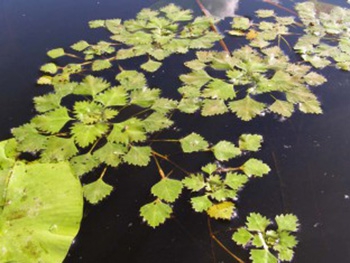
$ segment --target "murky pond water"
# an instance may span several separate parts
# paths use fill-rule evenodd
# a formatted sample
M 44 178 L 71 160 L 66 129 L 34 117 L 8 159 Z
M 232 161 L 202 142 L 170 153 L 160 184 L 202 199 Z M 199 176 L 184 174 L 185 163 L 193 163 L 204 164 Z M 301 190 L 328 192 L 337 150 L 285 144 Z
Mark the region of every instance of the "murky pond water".
M 208 140 L 215 141 L 217 137 L 234 140 L 242 133 L 258 133 L 264 136 L 264 147 L 257 156 L 270 165 L 273 171 L 262 179 L 252 180 L 241 193 L 238 205 L 238 217 L 232 220 L 234 225 L 242 224 L 247 214 L 252 211 L 260 212 L 269 217 L 282 213 L 295 213 L 300 219 L 302 226 L 298 236 L 299 242 L 293 262 L 304 263 L 348 262 L 350 255 L 350 161 L 350 73 L 331 69 L 321 71 L 329 81 L 314 91 L 322 102 L 324 114 L 315 116 L 298 114 L 284 122 L 271 115 L 260 117 L 248 123 L 242 122 L 232 115 L 206 119 L 196 114 L 189 120 L 180 115 L 175 117 L 179 131 L 168 131 L 167 135 L 177 132 L 183 135 L 193 131 L 201 132 Z M 108 199 L 96 206 L 86 205 L 81 230 L 64 263 L 87 262 L 142 262 L 147 263 L 236 262 L 210 238 L 206 216 L 192 212 L 185 195 L 176 205 L 173 218 L 155 230 L 143 223 L 139 215 L 139 208 L 150 200 L 149 188 L 158 180 L 155 167 L 152 165 L 146 169 L 123 166 L 109 173 L 105 179 L 117 188 Z M 45 51 L 57 47 L 66 47 L 82 39 L 93 42 L 108 35 L 102 30 L 90 30 L 87 25 L 89 20 L 114 18 L 131 19 L 143 7 L 159 7 L 171 1 L 133 0 L 62 0 L 58 1 L 48 0 L 0 0 L 0 70 L 1 140 L 10 138 L 10 129 L 27 121 L 34 115 L 32 97 L 45 90 L 36 87 L 35 82 L 39 75 L 39 67 L 47 61 Z M 180 84 L 177 76 L 186 70 L 182 63 L 195 55 L 191 53 L 187 56 L 178 56 L 166 60 L 162 70 L 154 74 L 149 74 L 149 85 L 161 88 L 166 97 L 179 97 L 176 89 Z M 226 0 L 202 0 L 209 10 L 220 17 L 234 13 L 251 16 L 257 8 L 273 8 L 283 15 L 288 15 L 286 11 L 259 0 L 250 1 Z M 247 252 L 237 247 L 229 240 L 231 234 L 223 231 L 233 224 L 222 222 L 213 223 L 212 227 L 222 242 L 243 259 L 247 259 Z M 176 152 L 172 158 L 186 169 L 195 171 L 208 162 L 206 154 L 195 160 Z M 197 14 L 201 13 L 196 1 L 178 0 L 177 4 L 194 9 Z M 220 24 L 222 32 L 230 24 L 228 18 Z M 336 0 L 329 3 L 350 6 L 345 0 Z M 161 145 L 160 152 L 175 150 L 168 145 Z M 295 3 L 285 0 L 283 6 L 291 8 Z M 236 43 L 228 43 L 230 48 L 234 48 Z

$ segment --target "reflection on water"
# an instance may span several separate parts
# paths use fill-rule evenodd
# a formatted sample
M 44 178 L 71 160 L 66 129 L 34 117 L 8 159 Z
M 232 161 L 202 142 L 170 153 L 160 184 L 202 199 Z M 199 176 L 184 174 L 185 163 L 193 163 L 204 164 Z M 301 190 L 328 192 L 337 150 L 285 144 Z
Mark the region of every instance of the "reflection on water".
M 155 3 L 150 7 L 156 9 L 171 3 L 178 5 L 184 8 L 188 8 L 198 12 L 201 12 L 199 5 L 203 5 L 206 10 L 212 15 L 222 19 L 226 17 L 234 16 L 236 11 L 237 11 L 238 7 L 239 0 L 160 0 Z

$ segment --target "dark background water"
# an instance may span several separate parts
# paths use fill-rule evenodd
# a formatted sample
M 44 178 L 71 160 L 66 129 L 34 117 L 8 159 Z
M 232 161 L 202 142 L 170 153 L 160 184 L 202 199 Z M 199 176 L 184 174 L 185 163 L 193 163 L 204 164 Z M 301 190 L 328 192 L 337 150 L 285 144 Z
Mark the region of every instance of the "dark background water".
M 243 258 L 247 258 L 247 252 L 240 249 L 229 240 L 231 233 L 223 232 L 226 228 L 242 224 L 247 214 L 252 211 L 262 212 L 269 217 L 282 213 L 295 213 L 301 221 L 302 227 L 298 235 L 299 243 L 293 262 L 302 263 L 347 263 L 350 257 L 350 179 L 349 170 L 350 143 L 350 73 L 330 69 L 321 72 L 329 79 L 328 83 L 314 90 L 323 104 L 324 114 L 319 116 L 297 114 L 283 123 L 273 116 L 260 117 L 246 124 L 231 115 L 215 118 L 203 118 L 195 114 L 190 119 L 175 115 L 180 130 L 173 130 L 164 135 L 169 137 L 179 133 L 178 137 L 194 131 L 204 134 L 207 139 L 213 142 L 223 139 L 236 141 L 240 133 L 261 133 L 265 141 L 261 152 L 252 156 L 262 159 L 272 167 L 271 173 L 263 179 L 253 179 L 241 193 L 238 205 L 238 217 L 229 222 L 212 223 L 213 230 L 218 232 L 217 236 L 227 247 Z M 189 193 L 185 192 L 183 198 L 176 203 L 174 217 L 155 230 L 145 225 L 139 215 L 139 207 L 152 200 L 149 189 L 159 179 L 153 164 L 147 170 L 123 166 L 107 175 L 107 181 L 117 188 L 108 199 L 98 206 L 86 206 L 80 232 L 64 263 L 86 262 L 175 263 L 204 262 L 236 262 L 209 238 L 206 215 L 192 213 L 188 201 Z M 157 6 L 165 3 L 151 0 L 73 0 L 10 0 L 0 0 L 0 106 L 1 140 L 9 138 L 11 128 L 21 125 L 34 115 L 32 97 L 46 91 L 35 86 L 35 82 L 39 75 L 38 67 L 47 62 L 46 51 L 56 47 L 66 47 L 82 39 L 92 42 L 108 36 L 104 30 L 90 30 L 87 25 L 88 21 L 96 19 L 118 18 L 131 19 L 142 7 Z M 176 87 L 180 84 L 177 75 L 185 70 L 181 64 L 192 56 L 193 52 L 189 57 L 181 56 L 166 60 L 164 66 L 153 76 L 149 74 L 150 86 L 161 87 L 165 96 L 177 96 Z M 211 159 L 205 154 L 195 158 L 180 154 L 177 147 L 169 145 L 159 145 L 159 152 L 176 151 L 171 157 L 188 170 L 195 171 Z M 237 13 L 250 16 L 257 7 L 273 8 L 265 2 L 242 0 Z M 182 1 L 185 7 L 197 8 L 194 2 Z M 292 6 L 291 1 L 286 1 L 286 6 Z M 228 26 L 228 19 L 221 26 Z M 229 42 L 228 46 L 235 46 L 234 42 Z M 333 3 L 346 3 L 339 0 Z

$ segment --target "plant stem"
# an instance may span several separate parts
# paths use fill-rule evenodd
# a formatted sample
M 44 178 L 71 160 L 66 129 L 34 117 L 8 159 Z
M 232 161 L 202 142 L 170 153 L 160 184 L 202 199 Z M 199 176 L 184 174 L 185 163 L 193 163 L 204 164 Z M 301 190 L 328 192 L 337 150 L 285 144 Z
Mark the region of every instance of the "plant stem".
M 240 263 L 244 263 L 244 261 L 237 256 L 228 249 L 216 236 L 213 232 L 212 229 L 211 224 L 209 216 L 207 222 L 208 222 L 208 226 L 209 234 L 212 239 L 213 240 L 226 252 L 238 262 Z
M 298 15 L 296 12 L 277 3 L 275 3 L 269 0 L 264 0 L 262 1 L 277 7 L 292 14 L 297 15 Z
M 161 167 L 157 158 L 155 154 L 153 154 L 153 157 L 156 163 L 158 170 L 159 173 L 162 179 L 165 179 L 166 177 L 164 172 Z
M 215 171 L 220 173 L 222 172 L 237 171 L 242 170 L 242 167 L 230 167 L 226 168 L 220 168 Z
M 204 14 L 207 17 L 211 17 L 211 15 L 206 9 L 200 0 L 196 0 L 197 3 L 201 10 Z M 225 51 L 229 54 L 230 54 L 230 51 L 227 46 L 223 39 L 220 39 L 220 44 Z M 211 23 L 211 27 L 213 31 L 219 34 L 217 27 L 216 28 L 215 24 Z
M 187 175 L 190 175 L 190 172 L 187 171 L 177 164 L 171 160 L 166 156 L 154 151 L 152 151 L 152 154 L 161 158 L 165 160 L 174 166 L 178 169 L 180 170 Z
M 179 140 L 175 139 L 153 139 L 148 141 L 155 142 L 179 142 Z
M 104 176 L 107 170 L 107 165 L 103 170 L 99 178 L 99 179 L 103 179 Z

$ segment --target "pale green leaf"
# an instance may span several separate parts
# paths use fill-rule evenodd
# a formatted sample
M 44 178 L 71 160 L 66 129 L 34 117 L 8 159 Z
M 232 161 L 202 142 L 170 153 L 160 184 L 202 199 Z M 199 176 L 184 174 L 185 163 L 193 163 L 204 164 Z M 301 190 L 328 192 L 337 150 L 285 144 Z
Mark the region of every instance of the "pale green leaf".
M 37 80 L 37 84 L 42 85 L 51 85 L 52 83 L 52 77 L 50 76 L 48 76 L 44 75 L 46 76 L 42 76 Z
M 244 121 L 248 121 L 252 119 L 261 113 L 265 108 L 265 104 L 257 101 L 253 99 L 248 95 L 243 99 L 230 102 L 229 105 L 230 110 L 234 113 L 236 113 L 237 117 L 238 117 Z
M 165 204 L 158 200 L 155 201 L 147 204 L 141 207 L 140 212 L 140 214 L 147 223 L 149 225 L 154 228 L 165 222 L 165 220 L 170 218 L 172 212 L 172 208 L 167 204 Z
M 105 20 L 105 25 L 106 27 L 111 33 L 116 34 L 120 32 L 123 28 L 123 26 L 121 24 L 121 19 L 107 19 L 109 20 Z
M 47 73 L 54 74 L 56 73 L 58 69 L 56 65 L 57 64 L 52 63 L 48 63 L 46 64 L 42 66 L 41 66 L 40 70 L 43 72 Z
M 205 68 L 206 66 L 207 65 L 199 60 L 190 60 L 192 61 L 188 61 L 184 63 L 186 67 L 187 67 L 193 70 L 201 70 Z
M 149 59 L 147 62 L 141 65 L 141 68 L 145 70 L 146 71 L 150 72 L 154 72 L 158 70 L 161 67 L 162 63 L 154 60 Z
M 211 77 L 203 70 L 197 70 L 199 71 L 195 71 L 188 74 L 182 75 L 180 75 L 180 80 L 182 81 L 187 85 L 191 85 L 201 87 L 211 80 Z
M 112 66 L 111 62 L 107 59 L 102 59 L 104 60 L 94 60 L 92 64 L 92 70 L 95 71 L 101 71 L 112 67 Z
M 87 44 L 89 43 L 83 40 L 82 40 L 78 42 L 77 42 L 70 47 L 73 49 L 73 50 L 81 52 L 82 51 L 91 45 Z
M 65 52 L 63 48 L 55 48 L 57 49 L 52 49 L 47 52 L 47 55 L 53 59 L 56 59 L 57 58 L 65 55 Z
M 225 100 L 229 99 L 233 99 L 237 96 L 234 89 L 233 84 L 228 83 L 220 79 L 213 79 L 206 87 L 201 94 L 205 97 L 209 97 L 215 99 L 217 99 L 216 98 Z
M 206 186 L 203 175 L 201 174 L 190 174 L 192 175 L 188 176 L 182 180 L 182 182 L 184 186 L 192 191 L 197 192 L 202 189 Z
M 245 174 L 249 177 L 253 176 L 260 177 L 261 177 L 266 174 L 269 173 L 270 169 L 268 165 L 257 159 L 252 158 L 245 162 L 241 168 Z
M 142 89 L 146 87 L 146 80 L 145 76 L 141 73 L 136 71 L 130 70 L 124 70 L 116 76 L 116 81 L 117 79 L 126 90 L 133 90 Z
M 130 96 L 130 103 L 136 105 L 146 108 L 147 107 L 151 107 L 159 98 L 161 91 L 160 89 L 153 89 L 145 88 L 141 90 L 133 90 Z
M 286 248 L 281 248 L 278 253 L 278 256 L 279 260 L 284 261 L 290 261 L 288 262 L 292 261 L 294 255 L 294 251 L 292 249 Z
M 234 29 L 247 30 L 250 26 L 250 20 L 248 18 L 244 17 L 241 17 L 237 16 L 233 18 L 232 27 Z
M 16 160 L 18 155 L 17 150 L 17 144 L 16 140 L 12 138 L 12 139 L 5 140 L 0 142 L 0 170 L 5 169 L 12 168 L 15 163 Z M 1 200 L 2 192 L 0 189 L 0 200 Z M 0 183 L 0 187 L 1 189 L 1 181 Z M 1 205 L 1 201 L 0 202 Z
M 202 212 L 208 210 L 213 204 L 207 196 L 198 196 L 200 197 L 195 197 L 191 198 L 191 200 L 192 208 L 197 212 Z
M 242 134 L 239 138 L 239 147 L 241 150 L 257 152 L 261 147 L 261 143 L 263 142 L 263 138 L 261 135 L 255 134 Z
M 3 209 L 0 218 L 2 225 L 2 237 L 0 240 L 0 245 L 2 249 L 1 256 L 1 262 L 44 262 L 51 263 L 62 262 L 66 256 L 73 240 L 79 229 L 82 216 L 83 204 L 81 185 L 79 181 L 72 173 L 70 167 L 67 163 L 47 164 L 25 164 L 18 161 L 16 165 L 12 170 L 11 177 L 7 186 L 6 196 L 7 204 Z
M 240 174 L 236 173 L 227 173 L 225 179 L 224 183 L 228 186 L 234 190 L 238 190 L 242 188 L 248 181 L 248 177 L 245 175 Z
M 78 153 L 78 150 L 75 145 L 73 138 L 67 138 L 51 137 L 47 140 L 46 147 L 43 151 L 42 150 L 41 157 L 42 162 L 56 162 L 63 161 L 67 160 Z
M 123 122 L 113 124 L 113 128 L 111 132 L 108 137 L 108 140 L 112 142 L 127 144 L 130 142 L 136 142 L 145 141 L 147 137 L 146 136 L 143 122 L 140 120 L 136 118 L 131 118 Z
M 91 20 L 93 21 L 89 21 L 89 27 L 91 28 L 95 28 L 104 27 L 105 25 L 105 20 Z
M 84 123 L 85 124 L 92 124 L 97 122 L 102 121 L 103 109 L 104 111 L 103 106 L 99 104 L 92 101 L 76 101 L 74 105 L 74 115 L 76 119 Z
M 267 250 L 263 249 L 252 249 L 250 252 L 250 258 L 252 261 L 252 263 L 278 263 L 278 261 L 276 257 Z
M 86 154 L 79 155 L 72 158 L 69 161 L 73 171 L 74 172 L 76 176 L 81 176 L 91 171 L 95 168 L 101 163 L 95 159 L 90 153 L 86 153 Z
M 261 9 L 259 10 L 258 10 L 255 12 L 258 17 L 263 18 L 271 17 L 275 16 L 274 10 L 265 10 Z
M 217 99 L 205 99 L 203 102 L 201 113 L 202 116 L 209 116 L 220 115 L 225 113 L 228 112 L 228 109 L 224 101 L 225 100 Z
M 103 105 L 107 107 L 114 106 L 123 106 L 127 104 L 127 101 L 128 95 L 124 88 L 121 86 L 117 86 L 119 87 L 115 87 L 111 88 L 104 92 L 97 95 L 95 100 L 102 103 Z
M 152 151 L 151 147 L 147 146 L 131 146 L 130 149 L 127 154 L 123 156 L 123 161 L 129 164 L 139 166 L 146 166 L 149 164 L 151 155 L 151 151 Z
M 103 123 L 89 124 L 78 123 L 74 123 L 71 128 L 71 134 L 72 134 L 75 141 L 79 146 L 84 148 L 95 142 L 95 141 L 108 131 L 108 125 Z
M 31 123 L 32 124 L 26 124 L 22 126 L 15 128 L 12 129 L 12 133 L 18 143 L 18 150 L 21 151 L 28 152 L 32 152 L 34 153 L 46 147 L 46 144 L 48 137 L 41 134 L 39 132 L 35 127 L 35 125 Z
M 165 114 L 172 110 L 174 110 L 177 106 L 177 102 L 178 101 L 164 98 L 159 98 L 159 99 L 155 101 L 155 102 L 151 107 L 151 109 L 155 110 L 157 112 L 162 113 L 160 114 Z
M 294 104 L 287 101 L 279 100 L 275 100 L 275 101 L 269 108 L 269 110 L 284 117 L 290 117 L 294 111 Z
M 56 133 L 60 131 L 65 125 L 67 122 L 71 120 L 71 119 L 68 114 L 67 108 L 63 107 L 61 107 L 54 110 L 41 115 L 36 116 L 32 119 L 32 123 L 35 124 L 38 129 L 51 133 Z
M 143 122 L 146 132 L 150 133 L 162 130 L 168 128 L 172 125 L 173 125 L 173 121 L 171 120 L 163 114 L 162 114 L 158 112 L 154 112 L 145 119 L 144 120 Z
M 61 97 L 59 94 L 55 93 L 50 93 L 42 96 L 34 97 L 34 99 L 35 109 L 39 112 L 43 113 L 48 111 L 53 110 L 60 107 Z
M 278 228 L 279 231 L 289 231 L 294 232 L 298 231 L 299 226 L 298 219 L 295 215 L 291 214 L 286 214 L 284 215 L 280 215 L 275 217 L 275 218 Z
M 245 246 L 249 245 L 248 244 L 251 240 L 253 236 L 246 228 L 240 227 L 232 236 L 232 240 L 237 244 L 245 247 Z
M 232 202 L 228 201 L 225 201 L 220 203 L 212 205 L 207 211 L 207 213 L 211 218 L 218 219 L 222 219 L 229 220 L 233 217 L 234 213 L 234 210 L 235 206 Z
M 152 194 L 162 200 L 168 202 L 174 202 L 180 195 L 182 191 L 183 185 L 181 181 L 173 179 L 165 178 L 163 178 L 163 179 L 153 186 L 151 189 Z
M 240 155 L 241 154 L 241 150 L 238 148 L 232 143 L 228 141 L 221 141 L 211 148 L 214 154 L 216 159 L 220 161 L 227 161 Z
M 210 163 L 206 165 L 201 168 L 202 171 L 210 175 L 212 175 L 218 168 L 216 164 L 214 163 Z
M 106 184 L 101 178 L 91 183 L 87 184 L 83 186 L 83 190 L 84 196 L 87 201 L 92 204 L 97 204 L 111 194 L 111 193 L 113 189 L 112 185 Z
M 186 113 L 191 114 L 195 112 L 200 108 L 201 102 L 199 98 L 182 98 L 178 106 L 178 109 L 182 112 Z
M 258 213 L 250 213 L 248 217 L 247 216 L 247 221 L 246 225 L 248 230 L 251 231 L 265 232 L 266 228 L 271 224 L 270 220 Z
M 320 105 L 320 102 L 316 99 L 315 100 L 311 100 L 304 102 L 302 102 L 299 104 L 299 108 L 301 112 L 305 113 L 314 114 L 322 114 L 322 109 Z
M 89 75 L 84 78 L 84 79 L 74 90 L 74 94 L 81 95 L 86 95 L 95 97 L 97 94 L 101 92 L 110 87 L 110 85 L 108 82 L 101 78 L 92 76 L 93 75 Z
M 117 167 L 121 162 L 121 158 L 127 151 L 127 149 L 125 145 L 107 142 L 106 144 L 97 150 L 93 153 L 93 157 L 102 162 L 113 167 Z
M 317 86 L 321 85 L 327 81 L 327 79 L 323 76 L 314 72 L 311 72 L 304 76 L 304 81 L 305 79 L 306 83 L 312 86 Z
M 208 143 L 203 137 L 198 134 L 194 133 L 191 133 L 191 134 L 181 139 L 180 138 L 180 142 L 183 152 L 188 153 L 195 152 L 204 151 L 208 148 L 209 144 Z

